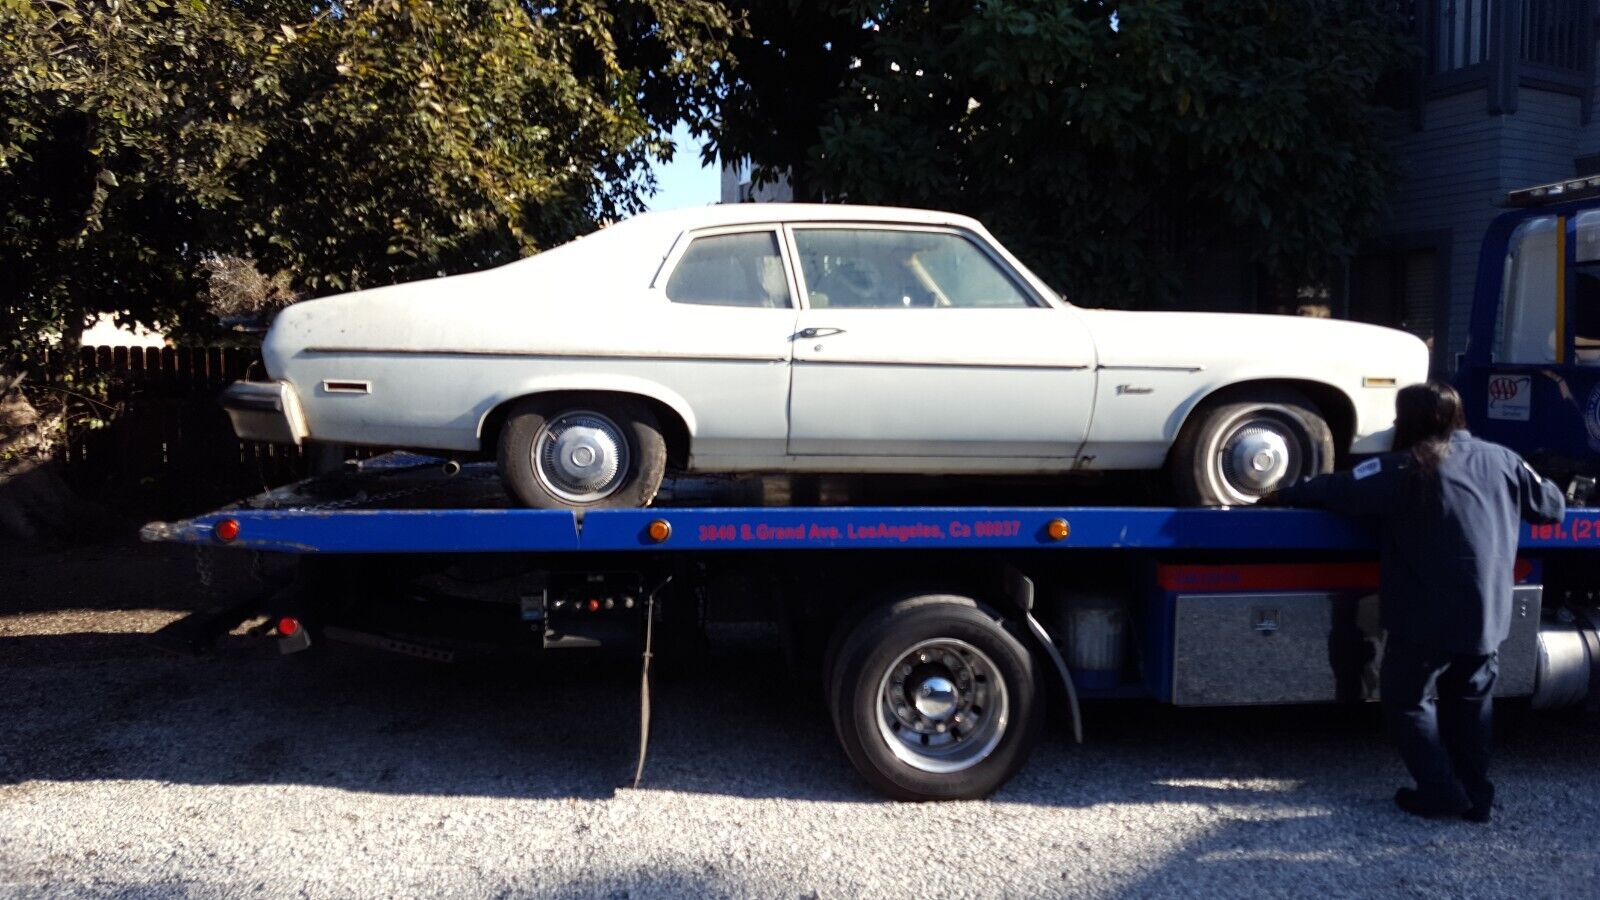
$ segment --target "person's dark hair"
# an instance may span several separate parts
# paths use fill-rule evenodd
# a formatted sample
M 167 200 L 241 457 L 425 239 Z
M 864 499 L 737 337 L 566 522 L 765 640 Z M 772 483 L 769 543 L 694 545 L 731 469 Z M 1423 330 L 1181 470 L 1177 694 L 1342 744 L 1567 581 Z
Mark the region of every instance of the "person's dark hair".
M 1445 383 L 1431 381 L 1402 388 L 1397 394 L 1394 451 L 1408 452 L 1422 471 L 1432 473 L 1448 451 L 1448 442 L 1452 433 L 1466 427 L 1463 405 L 1460 396 L 1454 388 Z

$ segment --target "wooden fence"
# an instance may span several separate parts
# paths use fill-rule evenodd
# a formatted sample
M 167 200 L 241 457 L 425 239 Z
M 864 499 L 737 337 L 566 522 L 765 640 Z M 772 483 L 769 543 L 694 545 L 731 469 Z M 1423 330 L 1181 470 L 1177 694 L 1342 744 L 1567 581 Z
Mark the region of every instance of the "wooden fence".
M 230 382 L 242 379 L 261 361 L 258 350 L 235 348 L 160 348 L 99 346 L 81 348 L 71 368 L 75 379 L 51 383 L 72 406 L 64 457 L 69 482 L 89 497 L 153 517 L 187 515 L 306 476 L 309 464 L 301 448 L 238 440 L 216 398 Z M 97 395 L 103 382 L 105 409 Z

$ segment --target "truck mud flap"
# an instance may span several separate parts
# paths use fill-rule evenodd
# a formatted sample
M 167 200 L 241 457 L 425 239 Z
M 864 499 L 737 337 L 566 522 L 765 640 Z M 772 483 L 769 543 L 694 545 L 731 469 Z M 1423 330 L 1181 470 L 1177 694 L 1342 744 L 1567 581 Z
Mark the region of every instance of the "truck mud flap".
M 332 641 L 395 653 L 441 663 L 451 663 L 457 660 L 457 651 L 427 645 L 394 637 L 358 631 L 335 626 L 327 626 L 320 629 L 321 636 Z

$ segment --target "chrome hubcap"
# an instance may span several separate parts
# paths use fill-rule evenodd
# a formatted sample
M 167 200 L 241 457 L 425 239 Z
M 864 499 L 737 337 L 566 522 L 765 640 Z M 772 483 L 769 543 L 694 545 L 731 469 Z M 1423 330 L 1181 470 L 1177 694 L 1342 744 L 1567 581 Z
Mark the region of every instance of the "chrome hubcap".
M 1292 461 L 1292 452 L 1288 438 L 1271 425 L 1252 424 L 1234 432 L 1224 450 L 1228 480 L 1234 485 L 1257 494 L 1264 493 L 1279 482 L 1288 472 Z
M 1002 738 L 1008 725 L 1009 697 L 997 667 L 989 657 L 972 645 L 956 639 L 935 639 L 916 644 L 889 667 L 879 681 L 879 731 L 887 746 L 899 759 L 917 769 L 937 774 L 966 770 L 991 754 Z
M 947 678 L 936 675 L 927 678 L 913 691 L 913 704 L 920 715 L 935 722 L 948 722 L 956 712 L 960 699 L 957 687 Z
M 620 427 L 606 416 L 590 411 L 574 411 L 559 415 L 546 422 L 534 441 L 532 452 L 535 472 L 542 485 L 554 495 L 574 503 L 596 502 L 615 492 L 625 480 L 629 462 L 627 441 Z
M 1206 451 L 1211 463 L 1210 478 L 1213 490 L 1224 503 L 1231 505 L 1248 505 L 1276 488 L 1292 483 L 1306 475 L 1320 471 L 1323 462 L 1320 448 L 1307 432 L 1307 426 L 1293 413 L 1265 408 L 1244 411 L 1217 430 Z

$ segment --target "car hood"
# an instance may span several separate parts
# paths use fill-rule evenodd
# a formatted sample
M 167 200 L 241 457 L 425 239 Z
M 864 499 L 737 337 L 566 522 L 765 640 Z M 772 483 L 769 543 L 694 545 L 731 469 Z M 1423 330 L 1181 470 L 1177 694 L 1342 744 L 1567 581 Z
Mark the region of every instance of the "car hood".
M 1349 321 L 1292 316 L 1177 312 L 1138 312 L 1084 309 L 1079 311 L 1095 339 L 1100 367 L 1209 368 L 1224 364 L 1235 367 L 1243 363 L 1309 374 L 1322 370 L 1355 371 L 1365 377 L 1395 377 L 1401 385 L 1426 378 L 1429 351 L 1423 342 L 1411 334 L 1394 329 Z

